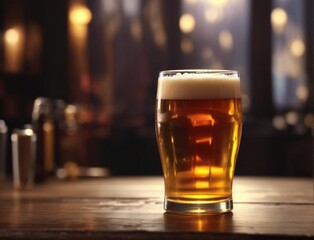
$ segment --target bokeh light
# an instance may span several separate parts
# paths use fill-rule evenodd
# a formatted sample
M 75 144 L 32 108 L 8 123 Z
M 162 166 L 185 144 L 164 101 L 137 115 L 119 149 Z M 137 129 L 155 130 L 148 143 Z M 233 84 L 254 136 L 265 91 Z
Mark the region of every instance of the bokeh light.
M 296 95 L 298 99 L 304 102 L 308 99 L 309 93 L 309 91 L 307 87 L 303 85 L 299 86 L 296 89 Z
M 222 49 L 226 51 L 229 51 L 233 49 L 233 38 L 232 33 L 228 30 L 224 30 L 219 33 L 219 43 Z
M 183 40 L 182 38 L 181 45 L 181 51 L 185 54 L 191 54 L 193 52 L 194 48 L 193 42 L 189 39 L 188 38 L 184 38 Z
M 13 28 L 9 29 L 5 32 L 4 37 L 5 41 L 9 44 L 16 44 L 19 40 L 19 34 L 18 30 L 17 30 Z
M 304 42 L 300 39 L 297 39 L 293 40 L 290 46 L 290 50 L 292 54 L 296 57 L 300 57 L 304 54 L 305 50 L 305 46 Z
M 280 115 L 277 115 L 273 117 L 272 122 L 273 127 L 277 130 L 282 130 L 286 129 L 287 125 L 284 117 Z
M 89 9 L 85 6 L 81 5 L 73 5 L 75 6 L 71 7 L 69 15 L 69 19 L 72 24 L 79 25 L 85 25 L 89 23 L 90 22 L 92 18 L 92 14 Z
M 297 124 L 298 120 L 299 122 L 299 116 L 297 112 L 295 111 L 290 111 L 286 113 L 285 118 L 286 122 L 290 125 L 294 125 Z
M 285 10 L 281 8 L 276 8 L 272 11 L 271 16 L 271 21 L 273 29 L 276 33 L 282 33 L 288 21 L 288 16 Z
M 190 33 L 194 30 L 195 26 L 195 17 L 194 19 L 193 15 L 189 14 L 185 13 L 187 14 L 183 14 L 180 18 L 179 23 L 180 28 L 183 33 Z

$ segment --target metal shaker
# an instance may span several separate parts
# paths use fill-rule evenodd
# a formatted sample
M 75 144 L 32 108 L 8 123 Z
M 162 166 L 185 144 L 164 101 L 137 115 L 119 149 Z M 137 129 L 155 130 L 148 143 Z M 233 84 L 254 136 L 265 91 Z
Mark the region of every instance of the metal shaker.
M 31 187 L 33 185 L 34 175 L 35 160 L 36 148 L 36 136 L 32 129 L 28 128 L 29 129 L 15 129 L 11 135 L 12 147 L 13 172 L 13 183 L 15 188 L 22 189 Z

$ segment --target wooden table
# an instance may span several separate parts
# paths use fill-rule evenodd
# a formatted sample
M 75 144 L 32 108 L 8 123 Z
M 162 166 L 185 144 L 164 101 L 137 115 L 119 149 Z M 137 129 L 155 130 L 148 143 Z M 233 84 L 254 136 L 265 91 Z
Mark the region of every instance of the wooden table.
M 70 182 L 53 181 L 40 185 L 36 185 L 32 190 L 20 191 L 13 190 L 9 182 L 0 183 L 0 239 L 134 239 L 249 239 L 314 239 L 314 222 L 313 183 L 312 179 L 292 178 L 274 178 L 236 177 L 234 184 L 234 209 L 232 213 L 217 215 L 204 215 L 194 216 L 164 213 L 162 206 L 163 202 L 163 179 L 159 177 L 112 177 L 112 178 L 93 180 L 82 180 Z

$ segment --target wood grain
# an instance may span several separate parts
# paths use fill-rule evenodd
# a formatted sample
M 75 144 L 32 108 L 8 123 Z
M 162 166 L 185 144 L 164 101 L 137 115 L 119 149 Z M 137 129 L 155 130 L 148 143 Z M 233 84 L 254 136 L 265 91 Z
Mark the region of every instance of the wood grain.
M 96 180 L 82 180 L 74 182 L 64 182 L 54 181 L 41 185 L 36 185 L 33 189 L 25 191 L 12 190 L 11 183 L 0 183 L 0 239 L 160 239 L 287 239 L 314 238 L 314 213 L 312 179 L 284 178 L 265 178 L 239 177 L 234 180 L 234 209 L 232 213 L 217 215 L 185 215 L 165 213 L 162 208 L 163 200 L 163 181 L 161 177 L 121 177 Z

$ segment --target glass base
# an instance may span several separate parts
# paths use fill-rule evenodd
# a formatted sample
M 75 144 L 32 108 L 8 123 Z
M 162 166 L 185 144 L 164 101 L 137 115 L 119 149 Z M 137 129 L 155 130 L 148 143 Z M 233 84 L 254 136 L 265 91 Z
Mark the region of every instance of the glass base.
M 222 213 L 231 212 L 233 208 L 233 203 L 232 199 L 227 199 L 223 201 L 215 202 L 200 202 L 202 203 L 194 202 L 180 202 L 167 199 L 165 199 L 164 204 L 164 209 L 168 212 L 180 213 L 185 214 L 217 214 Z

